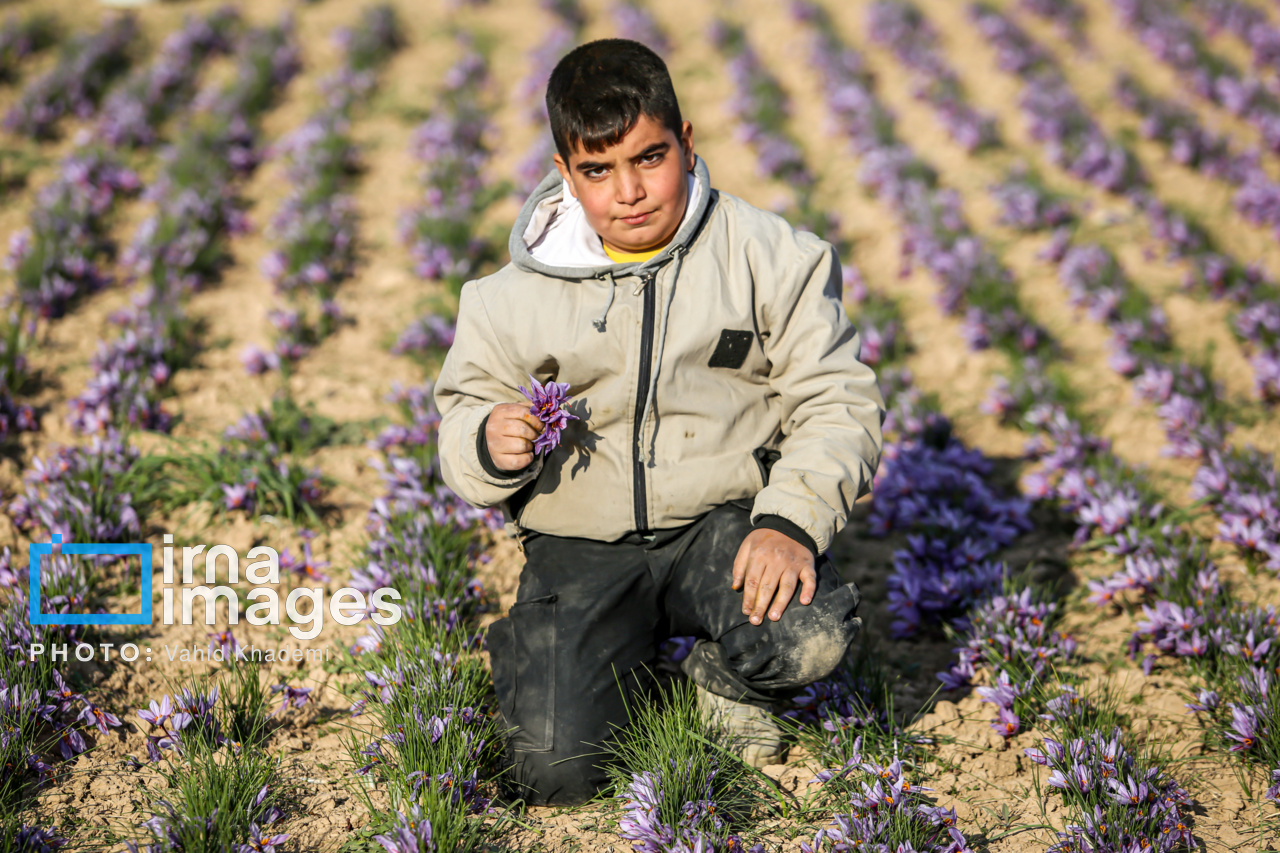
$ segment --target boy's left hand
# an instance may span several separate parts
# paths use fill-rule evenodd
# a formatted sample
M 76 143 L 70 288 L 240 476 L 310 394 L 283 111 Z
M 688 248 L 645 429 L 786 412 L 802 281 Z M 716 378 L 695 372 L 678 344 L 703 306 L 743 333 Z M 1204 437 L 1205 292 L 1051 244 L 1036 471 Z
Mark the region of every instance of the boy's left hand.
M 733 568 L 732 585 L 733 590 L 744 589 L 743 610 L 753 624 L 761 624 L 767 607 L 769 618 L 774 621 L 779 620 L 790 602 L 798 583 L 801 587 L 800 604 L 810 604 L 818 586 L 813 555 L 806 547 L 779 531 L 764 528 L 754 530 L 745 538 L 736 556 Z

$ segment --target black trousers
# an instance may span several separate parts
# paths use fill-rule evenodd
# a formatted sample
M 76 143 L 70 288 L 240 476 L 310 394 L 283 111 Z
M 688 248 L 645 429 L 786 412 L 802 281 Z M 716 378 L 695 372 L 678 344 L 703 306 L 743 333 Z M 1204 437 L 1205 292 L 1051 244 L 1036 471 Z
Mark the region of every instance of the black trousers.
M 626 726 L 628 699 L 649 687 L 648 669 L 655 661 L 660 643 L 672 635 L 704 638 L 684 664 L 685 673 L 708 691 L 736 700 L 770 701 L 791 696 L 797 689 L 832 673 L 862 625 L 855 613 L 861 597 L 854 583 L 843 584 L 828 558 L 818 557 L 818 590 L 809 606 L 799 604 L 799 588 L 780 620 L 753 625 L 742 611 L 742 592 L 731 589 L 732 566 L 739 547 L 751 528 L 748 501 L 722 505 L 685 528 L 658 531 L 650 542 L 635 535 L 616 543 L 532 533 L 523 541 L 527 560 L 521 575 L 516 604 L 488 630 L 488 644 L 498 704 L 508 726 L 509 792 L 531 804 L 577 805 L 593 797 L 608 780 L 601 748 L 617 727 Z

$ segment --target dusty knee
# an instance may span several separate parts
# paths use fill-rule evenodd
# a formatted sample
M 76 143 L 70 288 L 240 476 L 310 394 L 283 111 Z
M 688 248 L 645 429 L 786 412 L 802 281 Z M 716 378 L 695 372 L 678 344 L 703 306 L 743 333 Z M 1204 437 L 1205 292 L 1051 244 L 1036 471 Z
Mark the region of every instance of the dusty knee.
M 792 615 L 790 608 L 781 622 L 762 626 L 743 625 L 721 640 L 728 646 L 726 663 L 742 682 L 761 692 L 792 690 L 828 677 L 840 664 L 848 648 L 860 630 L 862 620 L 854 614 L 861 598 L 854 585 L 846 584 L 831 590 L 819 600 Z
M 777 688 L 799 688 L 828 677 L 841 663 L 849 646 L 861 626 L 861 619 L 853 616 L 841 630 L 833 630 L 825 626 L 813 626 L 813 630 L 803 630 L 793 633 L 783 647 L 776 650 L 776 669 L 773 679 Z

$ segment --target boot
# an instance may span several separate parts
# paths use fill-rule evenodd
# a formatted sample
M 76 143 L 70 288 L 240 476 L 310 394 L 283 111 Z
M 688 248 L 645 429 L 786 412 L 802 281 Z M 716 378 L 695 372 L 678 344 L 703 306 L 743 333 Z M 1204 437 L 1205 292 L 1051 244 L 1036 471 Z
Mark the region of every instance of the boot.
M 783 763 L 783 747 L 781 730 L 774 720 L 768 707 L 748 701 L 735 701 L 710 692 L 695 683 L 698 707 L 701 717 L 710 725 L 721 728 L 732 744 L 732 749 L 747 764 L 757 769 Z

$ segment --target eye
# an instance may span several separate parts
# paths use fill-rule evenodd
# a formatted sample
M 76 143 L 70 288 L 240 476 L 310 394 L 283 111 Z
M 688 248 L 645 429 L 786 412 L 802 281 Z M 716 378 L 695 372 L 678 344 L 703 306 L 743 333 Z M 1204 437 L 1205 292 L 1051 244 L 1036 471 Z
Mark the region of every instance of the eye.
M 603 176 L 605 172 L 604 167 L 595 167 L 585 171 L 584 173 L 586 177 L 593 179 L 599 178 Z
M 664 153 L 659 151 L 644 155 L 642 161 L 647 164 L 655 164 L 659 162 L 663 159 Z

